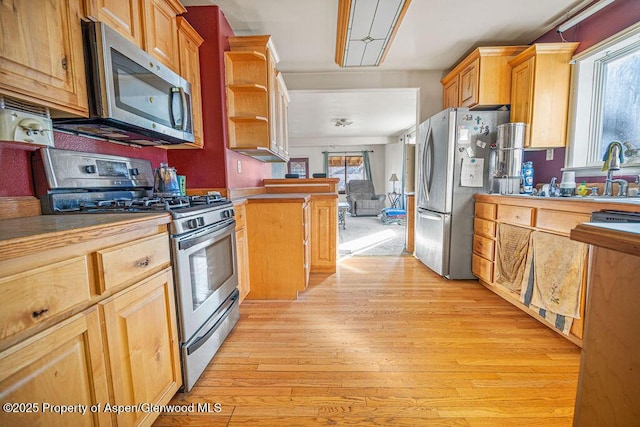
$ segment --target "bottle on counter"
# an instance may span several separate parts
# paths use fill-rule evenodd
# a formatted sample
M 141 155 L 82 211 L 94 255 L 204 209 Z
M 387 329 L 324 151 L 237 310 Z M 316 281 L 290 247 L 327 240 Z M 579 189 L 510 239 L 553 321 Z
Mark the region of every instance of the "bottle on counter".
M 522 168 L 523 182 L 522 190 L 523 188 L 523 194 L 527 194 L 531 195 L 533 192 L 533 183 L 534 173 L 533 164 L 531 161 L 523 162 Z
M 585 196 L 588 194 L 589 190 L 584 181 L 582 181 L 582 182 L 576 189 L 576 194 L 580 196 Z

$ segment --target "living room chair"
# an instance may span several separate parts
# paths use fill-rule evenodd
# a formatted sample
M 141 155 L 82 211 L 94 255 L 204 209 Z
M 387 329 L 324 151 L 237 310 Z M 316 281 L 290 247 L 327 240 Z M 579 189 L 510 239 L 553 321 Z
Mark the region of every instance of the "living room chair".
M 375 194 L 373 183 L 371 180 L 352 180 L 347 183 L 346 193 L 347 193 L 346 199 L 350 206 L 350 214 L 356 216 L 377 216 L 385 206 L 385 194 Z

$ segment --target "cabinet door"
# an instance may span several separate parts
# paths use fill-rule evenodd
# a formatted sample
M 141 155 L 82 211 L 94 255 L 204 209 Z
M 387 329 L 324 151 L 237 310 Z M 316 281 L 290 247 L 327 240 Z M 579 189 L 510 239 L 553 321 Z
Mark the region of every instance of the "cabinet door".
M 282 74 L 278 72 L 277 75 L 277 85 L 278 89 L 277 94 L 277 131 L 278 153 L 288 161 L 288 110 L 289 98 L 286 86 Z
M 109 360 L 113 382 L 113 400 L 116 405 L 131 405 L 141 403 L 166 404 L 181 386 L 181 377 L 173 285 L 170 269 L 166 269 L 101 304 L 104 315 L 104 321 L 108 347 Z M 143 422 L 149 424 L 157 417 L 158 413 L 133 412 L 117 414 L 117 425 L 137 425 Z
M 11 412 L 0 411 L 0 426 L 24 426 L 31 425 L 54 426 L 103 426 L 112 425 L 109 413 L 102 411 L 91 412 L 89 408 L 95 404 L 103 404 L 109 401 L 108 390 L 99 316 L 96 307 L 82 314 L 77 315 L 23 342 L 0 353 L 0 402 L 31 403 L 38 405 L 37 412 L 26 412 L 30 409 L 34 410 L 35 406 L 25 406 L 23 410 Z M 44 408 L 44 404 L 57 405 L 72 405 L 78 408 L 80 404 L 86 407 L 86 414 L 76 412 L 60 415 L 52 411 L 52 407 Z
M 459 92 L 460 97 L 459 104 L 462 107 L 472 107 L 478 103 L 478 79 L 480 62 L 479 57 L 468 66 L 465 70 L 460 73 L 459 80 L 460 85 Z
M 270 149 L 276 153 L 278 149 L 277 113 L 278 107 L 277 108 L 278 100 L 278 89 L 276 65 L 275 61 L 269 51 L 267 57 L 268 65 L 267 64 L 268 75 L 269 110 L 269 119 L 268 117 L 270 136 Z
M 0 43 L 0 92 L 27 101 L 38 101 L 43 105 L 76 115 L 87 116 L 88 112 L 83 51 L 81 27 L 81 9 L 80 0 L 52 0 L 35 4 L 30 0 L 14 0 L 11 5 L 2 3 L 0 17 L 0 28 L 2 28 L 2 39 Z
M 175 1 L 165 0 L 150 0 L 145 3 L 143 15 L 144 49 L 150 54 L 177 73 L 179 68 L 177 25 L 176 15 L 179 11 L 175 7 L 180 7 L 185 11 L 179 3 L 176 6 Z
M 192 109 L 192 114 L 194 137 L 194 143 L 188 145 L 200 148 L 204 146 L 203 145 L 202 101 L 200 79 L 199 48 L 203 40 L 187 21 L 182 17 L 178 17 L 177 20 L 178 25 L 179 69 L 180 74 L 191 83 Z
M 512 85 L 511 106 L 510 121 L 527 123 L 527 137 L 525 137 L 525 146 L 529 146 L 531 142 L 529 136 L 531 133 L 531 120 L 533 96 L 533 80 L 534 74 L 535 58 L 533 57 L 528 60 L 514 67 L 512 71 Z
M 140 2 L 136 0 L 85 0 L 85 7 L 87 17 L 94 20 L 103 22 L 115 30 L 141 48 L 143 47 L 143 41 L 141 29 L 141 25 L 142 19 L 140 13 Z
M 336 272 L 337 244 L 337 202 L 334 198 L 333 200 L 313 200 L 311 203 L 312 207 L 311 220 L 311 270 L 314 272 Z
M 454 108 L 458 107 L 459 93 L 458 91 L 459 87 L 459 75 L 457 75 L 443 87 L 443 109 L 450 108 Z
M 248 247 L 246 228 L 241 228 L 236 231 L 237 266 L 238 270 L 238 287 L 240 294 L 240 301 L 242 301 L 250 291 L 249 270 Z

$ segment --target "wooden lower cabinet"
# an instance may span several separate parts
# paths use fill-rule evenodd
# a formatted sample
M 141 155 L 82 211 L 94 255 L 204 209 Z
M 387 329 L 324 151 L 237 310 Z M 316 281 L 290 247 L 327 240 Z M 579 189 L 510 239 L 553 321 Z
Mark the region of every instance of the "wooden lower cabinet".
M 101 304 L 101 309 L 104 315 L 105 334 L 108 345 L 109 359 L 113 390 L 113 400 L 116 405 L 133 405 L 139 403 L 167 402 L 177 392 L 181 385 L 181 376 L 174 293 L 171 269 L 166 269 Z M 157 412 L 134 411 L 114 415 L 117 420 L 117 425 L 150 425 L 157 416 Z
M 12 238 L 0 238 L 0 321 L 0 401 L 20 404 L 39 403 L 38 412 L 27 413 L 28 406 L 19 406 L 20 412 L 0 412 L 0 426 L 34 425 L 59 426 L 109 425 L 126 426 L 151 425 L 160 412 L 140 410 L 118 413 L 106 409 L 105 405 L 167 404 L 182 384 L 173 279 L 166 225 L 171 219 L 167 214 L 98 214 L 94 215 L 44 216 L 0 221 L 0 236 L 7 236 L 14 230 Z M 74 413 L 58 414 L 44 404 L 86 407 L 85 415 Z M 100 410 L 90 411 L 91 406 L 100 404 Z
M 249 198 L 246 207 L 246 214 L 249 255 L 250 290 L 246 299 L 296 299 L 298 291 L 305 290 L 308 283 L 310 266 L 309 228 L 310 212 L 309 202 L 310 196 L 282 195 L 264 195 Z
M 310 263 L 310 270 L 313 272 L 332 273 L 336 271 L 337 247 L 337 198 L 333 197 L 325 199 L 313 198 L 311 201 L 311 231 L 310 235 L 311 247 L 310 254 L 311 258 Z
M 106 426 L 111 425 L 110 413 L 102 411 L 91 412 L 92 405 L 108 403 L 109 397 L 104 353 L 99 314 L 96 306 L 83 313 L 75 316 L 0 353 L 0 400 L 3 404 L 16 403 L 12 412 L 4 410 L 0 412 L 0 425 L 5 426 L 39 425 L 48 426 Z M 59 415 L 51 405 L 68 405 L 78 408 L 85 408 L 86 413 L 76 412 Z
M 238 274 L 238 288 L 240 295 L 240 303 L 244 300 L 250 290 L 249 259 L 249 251 L 246 224 L 246 201 L 243 200 L 238 202 L 234 202 L 234 215 L 236 222 L 235 226 L 236 232 L 236 262 Z

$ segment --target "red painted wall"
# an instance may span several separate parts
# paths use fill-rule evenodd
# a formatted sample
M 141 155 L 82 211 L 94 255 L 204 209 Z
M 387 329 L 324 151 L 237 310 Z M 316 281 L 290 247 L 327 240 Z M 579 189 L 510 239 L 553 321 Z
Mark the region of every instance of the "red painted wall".
M 35 196 L 32 179 L 31 162 L 31 156 L 35 147 L 0 142 L 0 197 L 15 196 Z M 167 155 L 165 150 L 151 147 L 139 148 L 126 146 L 79 136 L 62 133 L 54 131 L 54 143 L 56 148 L 95 153 L 125 156 L 150 160 L 154 169 L 161 162 L 167 162 Z
M 568 41 L 580 41 L 576 53 L 583 51 L 596 44 L 640 21 L 640 0 L 616 0 L 615 2 L 563 33 L 564 39 Z M 534 161 L 534 183 L 548 183 L 554 175 L 559 181 L 562 175 L 561 168 L 564 167 L 565 148 L 554 149 L 554 161 L 545 161 L 545 152 L 525 152 L 524 161 Z M 554 28 L 533 42 L 562 42 L 560 36 Z M 590 183 L 598 180 L 589 179 Z
M 271 177 L 270 165 L 226 149 L 228 138 L 225 90 L 224 85 L 224 52 L 230 50 L 227 38 L 235 34 L 218 6 L 198 6 L 187 8 L 186 19 L 203 38 L 204 42 L 200 47 L 200 63 L 203 106 L 204 146 L 203 150 L 173 150 L 168 153 L 169 163 L 177 169 L 178 173 L 187 175 L 187 188 L 212 188 L 221 187 L 234 188 L 262 186 L 262 179 Z M 237 160 L 242 161 L 242 173 L 237 172 Z
M 578 41 L 580 44 L 575 52 L 576 54 L 623 30 L 628 27 L 640 21 L 640 1 L 636 0 L 616 0 L 616 1 L 580 23 L 564 32 L 563 36 L 566 41 Z M 560 36 L 554 28 L 533 42 L 562 42 Z

